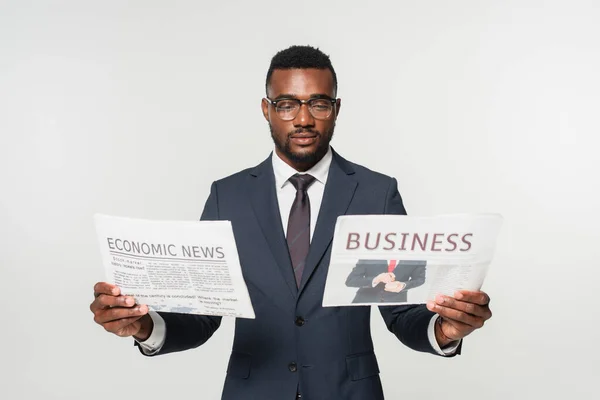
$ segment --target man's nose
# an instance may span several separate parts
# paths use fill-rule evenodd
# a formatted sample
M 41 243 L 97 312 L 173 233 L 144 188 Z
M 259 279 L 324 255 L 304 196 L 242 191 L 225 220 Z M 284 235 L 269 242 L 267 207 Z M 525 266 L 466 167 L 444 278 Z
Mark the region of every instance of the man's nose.
M 293 119 L 294 126 L 299 127 L 307 127 L 315 125 L 315 120 L 309 110 L 308 104 L 301 104 L 298 114 L 294 120 Z

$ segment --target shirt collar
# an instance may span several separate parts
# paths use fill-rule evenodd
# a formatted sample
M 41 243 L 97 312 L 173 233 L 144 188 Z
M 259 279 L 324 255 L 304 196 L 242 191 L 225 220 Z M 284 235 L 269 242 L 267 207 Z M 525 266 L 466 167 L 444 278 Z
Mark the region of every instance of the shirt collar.
M 330 166 L 333 159 L 331 147 L 329 147 L 327 152 L 323 158 L 309 170 L 305 172 L 299 172 L 297 171 L 286 163 L 278 156 L 276 152 L 273 152 L 272 161 L 275 178 L 276 188 L 282 188 L 289 182 L 289 178 L 297 173 L 305 174 L 309 174 L 316 178 L 316 180 L 324 185 L 326 184 Z

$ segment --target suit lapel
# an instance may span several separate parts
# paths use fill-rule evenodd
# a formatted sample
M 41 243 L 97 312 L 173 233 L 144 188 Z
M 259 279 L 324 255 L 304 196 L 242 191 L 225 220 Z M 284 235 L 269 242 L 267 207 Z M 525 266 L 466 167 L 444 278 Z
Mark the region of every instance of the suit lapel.
M 274 257 L 279 271 L 274 272 L 283 277 L 289 289 L 289 294 L 295 299 L 298 291 L 295 280 L 285 237 L 283 230 L 280 212 L 277 197 L 271 157 L 270 157 L 250 172 L 254 178 L 249 188 L 252 207 L 259 224 Z M 272 291 L 281 286 L 279 285 L 273 285 Z
M 319 214 L 306 262 L 299 291 L 302 292 L 307 282 L 332 241 L 337 217 L 345 214 L 353 197 L 357 183 L 351 176 L 354 172 L 351 165 L 345 160 L 334 152 Z

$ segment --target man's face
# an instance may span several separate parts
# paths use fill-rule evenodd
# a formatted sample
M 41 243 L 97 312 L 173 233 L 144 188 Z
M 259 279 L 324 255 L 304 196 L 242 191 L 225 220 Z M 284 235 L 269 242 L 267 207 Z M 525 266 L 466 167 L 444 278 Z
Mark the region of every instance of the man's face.
M 341 105 L 339 98 L 334 106 L 330 116 L 324 120 L 314 118 L 309 111 L 307 104 L 302 105 L 296 117 L 291 121 L 282 120 L 277 114 L 274 106 L 263 99 L 262 104 L 263 114 L 269 123 L 271 134 L 276 146 L 276 152 L 285 162 L 297 170 L 304 171 L 312 167 L 326 154 L 334 131 L 335 123 Z M 320 97 L 335 98 L 334 86 L 332 73 L 327 69 L 292 69 L 288 70 L 275 70 L 272 74 L 267 96 L 274 101 L 283 98 L 292 98 L 303 100 Z

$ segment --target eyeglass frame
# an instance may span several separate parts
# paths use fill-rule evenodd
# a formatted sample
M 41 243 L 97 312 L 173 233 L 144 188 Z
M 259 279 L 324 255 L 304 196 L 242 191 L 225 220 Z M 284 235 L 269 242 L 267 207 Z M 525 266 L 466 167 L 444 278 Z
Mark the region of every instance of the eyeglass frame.
M 278 118 L 284 121 L 291 121 L 295 119 L 298 115 L 303 104 L 307 105 L 310 115 L 314 118 L 320 120 L 328 120 L 331 116 L 334 109 L 339 99 L 322 96 L 318 97 L 312 97 L 308 99 L 304 100 L 299 99 L 291 97 L 287 97 L 273 100 L 268 97 L 264 98 L 267 102 L 275 108 Z M 281 101 L 289 101 L 291 100 L 296 102 L 300 104 L 297 114 L 293 118 L 289 120 L 285 120 L 281 118 L 277 112 L 277 103 Z M 316 100 L 324 100 L 329 101 L 332 105 L 332 109 L 329 115 L 324 119 L 318 118 L 313 115 L 309 102 L 313 101 Z

